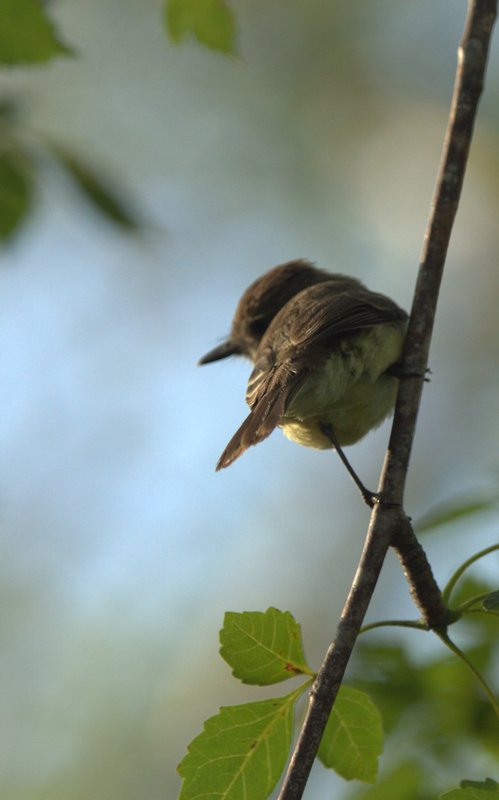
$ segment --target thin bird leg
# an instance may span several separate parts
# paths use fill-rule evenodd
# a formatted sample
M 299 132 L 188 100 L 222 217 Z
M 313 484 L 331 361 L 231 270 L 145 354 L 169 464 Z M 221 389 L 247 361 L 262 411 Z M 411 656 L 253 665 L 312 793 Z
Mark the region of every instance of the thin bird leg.
M 342 462 L 353 480 L 359 489 L 366 504 L 372 509 L 375 504 L 380 502 L 380 498 L 378 494 L 367 489 L 360 479 L 348 460 L 337 440 L 336 436 L 331 425 L 324 423 L 319 423 L 321 430 L 325 436 L 329 439 L 336 450 Z

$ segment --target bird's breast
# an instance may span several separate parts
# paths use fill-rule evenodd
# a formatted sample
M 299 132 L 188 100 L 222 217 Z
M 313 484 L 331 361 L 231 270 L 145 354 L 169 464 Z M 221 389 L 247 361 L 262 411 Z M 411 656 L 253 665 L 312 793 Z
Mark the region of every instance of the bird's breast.
M 370 430 L 380 425 L 393 409 L 398 387 L 398 379 L 385 374 L 387 369 L 400 358 L 406 326 L 396 323 L 377 326 L 341 340 L 309 376 L 291 402 L 280 424 L 286 436 L 300 444 L 321 449 L 331 448 L 331 444 L 321 431 L 320 422 L 331 425 L 341 446 L 352 444 L 364 437 Z

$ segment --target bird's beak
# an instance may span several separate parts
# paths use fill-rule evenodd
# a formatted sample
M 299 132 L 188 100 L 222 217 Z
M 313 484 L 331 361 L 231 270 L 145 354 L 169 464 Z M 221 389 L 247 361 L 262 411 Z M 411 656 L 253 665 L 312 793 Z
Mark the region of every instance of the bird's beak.
M 224 342 L 210 351 L 198 361 L 198 365 L 201 365 L 213 362 L 236 354 L 240 354 L 241 352 L 239 347 L 233 343 L 229 339 Z

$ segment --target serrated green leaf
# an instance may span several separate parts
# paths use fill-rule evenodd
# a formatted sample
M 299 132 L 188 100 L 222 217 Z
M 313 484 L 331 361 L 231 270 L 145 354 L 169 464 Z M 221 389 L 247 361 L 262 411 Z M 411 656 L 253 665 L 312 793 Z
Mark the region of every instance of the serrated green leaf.
M 499 785 L 493 780 L 489 778 L 482 782 L 467 780 L 462 781 L 459 789 L 455 789 L 440 795 L 440 800 L 494 800 L 494 798 L 499 798 Z
M 119 226 L 129 231 L 137 231 L 140 227 L 140 223 L 133 215 L 126 203 L 119 198 L 115 190 L 105 183 L 87 163 L 58 145 L 52 144 L 50 146 L 52 151 L 74 181 L 87 200 L 94 206 L 97 211 Z
M 224 0 L 168 0 L 165 10 L 165 21 L 167 29 L 174 42 L 178 43 L 191 35 L 208 48 L 227 54 L 234 53 L 235 45 L 235 24 L 232 12 Z
M 499 591 L 495 591 L 486 596 L 482 602 L 482 608 L 487 611 L 499 611 Z
M 42 4 L 37 0 L 0 0 L 0 63 L 8 64 L 45 62 L 56 56 L 71 54 L 70 49 L 60 41 L 52 23 L 44 12 Z
M 296 691 L 287 696 L 243 705 L 221 708 L 219 713 L 205 722 L 203 731 L 189 745 L 187 754 L 178 766 L 178 770 L 183 779 L 179 800 L 255 800 L 268 796 L 279 779 L 288 758 L 292 738 L 294 705 L 301 692 Z
M 29 210 L 32 198 L 33 178 L 33 163 L 20 151 L 9 150 L 0 153 L 0 239 L 7 239 L 17 230 Z
M 340 689 L 319 748 L 318 756 L 326 767 L 331 768 L 347 780 L 355 779 L 370 783 L 375 783 L 378 769 L 378 759 L 383 747 L 383 735 L 381 715 L 369 696 L 364 692 L 343 685 Z
M 490 510 L 497 506 L 497 495 L 493 495 L 484 497 L 483 493 L 477 496 L 469 495 L 465 497 L 458 497 L 437 506 L 426 514 L 414 524 L 415 531 L 419 534 L 435 529 L 472 515 Z
M 290 612 L 281 612 L 273 607 L 264 612 L 226 612 L 224 619 L 224 626 L 220 632 L 221 654 L 225 661 L 232 667 L 233 675 L 248 684 L 267 685 L 283 681 L 299 674 L 314 675 L 307 664 L 303 650 L 300 625 L 296 622 Z

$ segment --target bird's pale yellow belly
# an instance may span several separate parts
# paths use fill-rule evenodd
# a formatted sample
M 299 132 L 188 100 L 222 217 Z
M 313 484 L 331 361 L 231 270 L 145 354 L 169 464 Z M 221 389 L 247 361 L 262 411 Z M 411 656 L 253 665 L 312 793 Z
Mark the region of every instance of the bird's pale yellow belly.
M 379 426 L 392 411 L 395 403 L 398 387 L 398 379 L 385 373 L 386 369 L 398 360 L 401 354 L 405 330 L 405 326 L 398 324 L 388 324 L 363 331 L 341 343 L 338 349 L 331 353 L 321 369 L 310 376 L 293 399 L 280 425 L 285 435 L 292 440 L 305 446 L 323 449 L 333 447 L 320 428 L 320 423 L 328 423 L 332 427 L 340 445 L 345 446 L 357 442 L 371 430 Z

